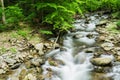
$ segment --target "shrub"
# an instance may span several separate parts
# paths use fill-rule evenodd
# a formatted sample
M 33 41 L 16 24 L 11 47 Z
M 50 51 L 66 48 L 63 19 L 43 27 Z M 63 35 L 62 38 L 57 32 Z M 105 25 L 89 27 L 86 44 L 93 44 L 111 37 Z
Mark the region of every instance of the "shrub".
M 14 5 L 16 6 L 10 6 L 6 7 L 5 11 L 6 17 L 6 22 L 9 24 L 16 24 L 23 19 L 24 16 L 22 12 L 22 9 L 17 6 L 19 5 Z

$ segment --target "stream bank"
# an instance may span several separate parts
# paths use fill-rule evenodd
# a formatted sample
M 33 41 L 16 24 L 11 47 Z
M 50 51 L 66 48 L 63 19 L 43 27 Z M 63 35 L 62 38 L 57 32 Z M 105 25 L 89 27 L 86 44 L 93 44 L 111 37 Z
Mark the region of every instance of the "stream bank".
M 45 77 L 52 79 L 53 80 L 61 80 L 57 78 L 51 78 L 53 73 L 52 68 L 55 68 L 61 65 L 63 66 L 67 64 L 69 65 L 72 65 L 71 63 L 69 64 L 68 63 L 63 61 L 62 57 L 57 59 L 62 59 L 62 60 L 58 60 L 53 57 L 57 54 L 59 55 L 59 51 L 61 52 L 68 51 L 67 53 L 71 54 L 70 53 L 74 54 L 72 56 L 76 57 L 75 59 L 75 63 L 79 65 L 79 64 L 88 63 L 88 65 L 81 67 L 80 65 L 79 67 L 84 70 L 85 69 L 91 72 L 89 73 L 84 73 L 88 75 L 84 80 L 91 80 L 89 79 L 96 80 L 106 80 L 112 80 L 110 79 L 116 80 L 120 80 L 118 79 L 119 72 L 116 72 L 116 67 L 119 68 L 120 54 L 120 40 L 119 42 L 120 37 L 119 33 L 114 33 L 107 29 L 112 26 L 116 26 L 115 21 L 116 23 L 116 21 L 109 18 L 108 15 L 100 16 L 102 15 L 96 14 L 92 15 L 86 14 L 86 18 L 76 20 L 75 24 L 76 28 L 71 30 L 65 37 L 64 35 L 64 39 L 65 41 L 63 43 L 64 47 L 60 48 L 58 48 L 61 46 L 57 45 L 56 46 L 58 49 L 50 53 L 45 53 L 48 51 L 45 51 L 51 49 L 54 43 L 50 42 L 51 41 L 47 42 L 35 44 L 29 43 L 29 41 L 23 39 L 21 40 L 12 39 L 14 40 L 9 40 L 10 44 L 17 47 L 17 49 L 19 49 L 16 54 L 11 54 L 8 49 L 8 53 L 0 55 L 1 62 L 0 63 L 2 64 L 0 68 L 0 76 L 1 80 L 40 80 L 44 79 L 45 80 L 50 80 Z M 46 62 L 47 61 L 48 61 L 50 67 L 44 68 L 42 69 L 43 64 Z M 63 76 L 65 76 L 61 79 L 65 80 L 68 80 L 69 73 L 67 73 L 66 72 L 66 76 L 62 75 Z M 84 39 L 79 41 L 79 39 L 83 37 L 84 36 L 85 36 L 89 38 L 89 40 Z M 69 49 L 72 49 L 70 48 L 74 48 L 72 53 Z M 88 57 L 88 61 L 84 61 L 86 60 L 86 56 L 91 58 L 89 58 Z M 44 71 L 42 70 L 47 71 L 47 74 L 42 72 Z M 90 66 L 90 70 L 85 68 L 88 67 Z M 71 35 L 74 40 L 71 40 Z M 87 32 L 83 33 L 85 32 L 81 32 L 85 30 Z M 49 58 L 47 58 L 45 56 L 46 54 Z M 100 17 L 100 22 L 98 23 L 99 20 L 98 20 Z M 72 75 L 75 75 L 77 73 L 73 71 L 75 74 Z M 83 53 L 79 53 L 82 51 L 83 49 Z M 91 76 L 93 77 L 89 76 L 89 74 L 93 75 Z M 81 23 L 86 23 L 84 24 L 79 24 Z M 86 30 L 86 25 L 88 26 Z M 92 63 L 89 63 L 89 59 L 90 59 L 90 62 Z M 95 32 L 93 31 L 97 31 L 97 33 Z M 64 56 L 64 58 L 68 58 L 66 57 Z M 94 22 L 95 24 L 91 23 Z M 70 55 L 66 55 L 69 56 L 70 58 Z M 74 65 L 72 66 L 73 68 L 74 66 Z M 67 68 L 64 69 L 67 70 Z M 56 74 L 58 74 L 57 71 Z M 71 79 L 72 80 L 76 78 Z M 69 40 L 71 41 L 66 41 Z M 47 75 L 42 75 L 45 74 Z M 76 33 L 77 31 L 77 35 Z M 96 44 L 95 42 L 96 40 Z M 87 42 L 87 46 L 86 44 Z M 69 68 L 68 71 L 69 72 Z

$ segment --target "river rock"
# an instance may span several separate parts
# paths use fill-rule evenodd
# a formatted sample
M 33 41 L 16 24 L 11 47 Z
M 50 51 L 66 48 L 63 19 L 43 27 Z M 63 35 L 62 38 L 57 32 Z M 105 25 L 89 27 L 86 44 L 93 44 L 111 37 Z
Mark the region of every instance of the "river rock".
M 16 61 L 16 60 L 10 58 L 6 58 L 5 61 L 7 63 L 11 65 L 12 65 L 17 62 Z
M 118 56 L 117 55 L 116 60 L 120 62 L 120 56 Z
M 20 67 L 21 63 L 17 63 L 13 65 L 9 68 L 13 69 L 16 69 Z
M 96 25 L 98 26 L 102 26 L 107 24 L 108 22 L 108 20 L 102 20 L 99 22 L 100 23 Z
M 23 80 L 37 80 L 36 76 L 34 76 L 34 75 L 30 73 L 26 76 L 25 77 Z
M 101 44 L 101 47 L 105 50 L 107 51 L 112 49 L 114 46 L 114 45 L 115 44 L 111 43 L 106 42 L 106 43 Z
M 31 62 L 33 65 L 39 67 L 37 66 L 41 66 L 39 65 L 43 63 L 42 59 L 38 58 L 34 58 L 36 59 L 32 59 Z
M 5 71 L 2 69 L 0 69 L 0 74 L 2 74 L 6 72 L 7 71 Z
M 40 43 L 35 45 L 35 49 L 42 51 L 43 49 L 43 43 Z
M 97 66 L 110 66 L 112 62 L 112 59 L 110 58 L 93 58 L 89 61 L 94 65 Z
M 18 76 L 10 76 L 10 79 L 7 80 L 19 80 Z
M 97 39 L 102 42 L 105 41 L 106 37 L 105 36 L 101 36 Z
M 90 34 L 86 35 L 89 39 L 90 39 L 94 38 L 94 34 L 88 33 Z
M 84 36 L 80 34 L 77 34 L 73 36 L 74 39 L 78 39 L 84 37 Z
M 93 53 L 94 51 L 94 49 L 93 48 L 89 48 L 84 51 L 87 53 Z

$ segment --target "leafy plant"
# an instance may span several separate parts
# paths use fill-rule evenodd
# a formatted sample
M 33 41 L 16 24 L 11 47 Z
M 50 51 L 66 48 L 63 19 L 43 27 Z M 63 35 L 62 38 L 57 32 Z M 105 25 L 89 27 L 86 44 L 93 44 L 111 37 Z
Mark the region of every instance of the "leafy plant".
M 99 9 L 101 5 L 101 2 L 103 1 L 95 0 L 86 0 L 84 6 L 85 4 L 85 9 L 88 11 L 94 11 Z
M 80 2 L 79 0 L 71 1 L 66 1 L 68 0 L 61 2 L 60 0 L 58 1 L 51 1 L 51 3 L 46 2 L 38 3 L 34 6 L 36 6 L 38 11 L 41 10 L 43 10 L 43 13 L 47 13 L 44 17 L 43 21 L 41 22 L 46 23 L 48 23 L 53 25 L 53 29 L 57 29 L 61 30 L 61 31 L 70 29 L 72 27 L 71 23 L 72 25 L 73 19 L 73 14 L 74 16 L 76 12 L 78 12 L 82 14 L 82 11 L 79 6 Z
M 12 24 L 10 23 L 14 24 L 12 23 L 17 24 L 21 19 L 22 21 L 22 19 L 24 16 L 22 12 L 22 9 L 17 6 L 19 5 L 14 5 L 16 6 L 10 6 L 6 7 L 5 12 L 6 16 L 6 20 L 8 24 Z
M 0 25 L 0 31 L 4 31 L 7 27 L 5 25 L 1 24 Z

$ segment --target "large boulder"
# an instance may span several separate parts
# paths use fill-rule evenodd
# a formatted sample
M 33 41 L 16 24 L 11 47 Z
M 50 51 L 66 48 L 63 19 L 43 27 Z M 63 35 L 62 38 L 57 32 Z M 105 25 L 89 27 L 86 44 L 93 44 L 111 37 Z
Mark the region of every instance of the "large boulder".
M 98 66 L 110 66 L 112 62 L 112 59 L 110 58 L 104 57 L 106 58 L 92 58 L 90 61 L 93 65 Z

